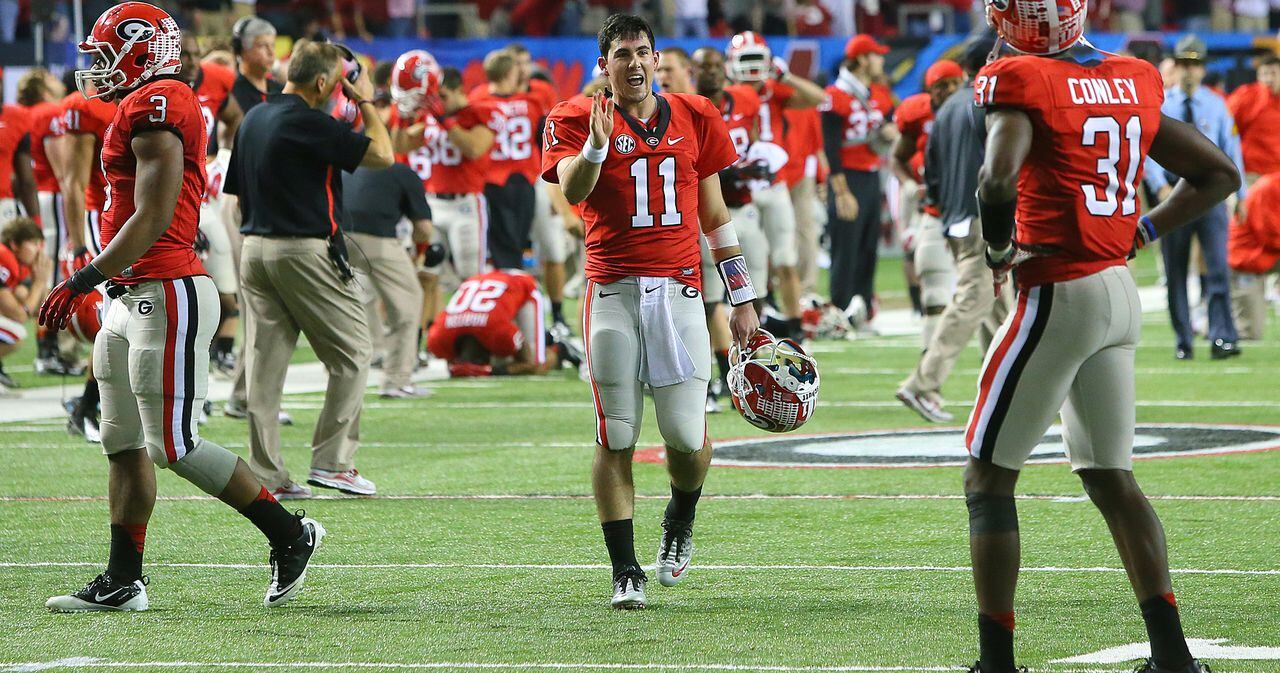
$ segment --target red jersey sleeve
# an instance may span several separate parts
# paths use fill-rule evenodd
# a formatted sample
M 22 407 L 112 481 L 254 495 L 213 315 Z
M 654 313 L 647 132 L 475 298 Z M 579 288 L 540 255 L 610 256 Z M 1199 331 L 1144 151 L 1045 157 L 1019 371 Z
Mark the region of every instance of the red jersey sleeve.
M 539 102 L 543 115 L 550 110 L 559 102 L 560 96 L 551 84 L 538 79 L 532 79 L 529 84 L 530 88 L 530 94 Z
M 23 268 L 18 261 L 16 255 L 6 246 L 0 243 L 0 288 L 13 290 L 24 278 Z
M 771 84 L 772 91 L 771 98 L 780 108 L 786 107 L 790 100 L 797 93 L 793 87 L 778 80 L 773 80 Z
M 1038 78 L 1034 72 L 1037 57 L 1020 56 L 998 60 L 983 67 L 975 79 L 974 84 L 975 105 L 979 107 L 994 107 L 1033 108 L 1037 107 L 1036 85 Z
M 129 139 L 145 132 L 160 130 L 172 132 L 185 144 L 192 142 L 203 143 L 204 120 L 200 114 L 198 104 L 192 106 L 194 95 L 190 88 L 175 80 L 166 80 L 155 84 L 147 96 L 129 97 L 122 105 L 119 116 L 123 131 L 127 130 Z
M 696 108 L 700 136 L 699 143 L 700 151 L 694 167 L 700 180 L 718 172 L 736 162 L 738 158 L 738 154 L 730 137 L 728 129 L 720 113 L 708 99 L 700 98 Z
M 557 165 L 562 159 L 579 154 L 586 143 L 589 135 L 589 110 L 571 102 L 563 102 L 554 107 L 548 117 L 543 134 L 542 177 L 549 182 L 559 184 Z M 588 106 L 591 99 L 587 99 Z

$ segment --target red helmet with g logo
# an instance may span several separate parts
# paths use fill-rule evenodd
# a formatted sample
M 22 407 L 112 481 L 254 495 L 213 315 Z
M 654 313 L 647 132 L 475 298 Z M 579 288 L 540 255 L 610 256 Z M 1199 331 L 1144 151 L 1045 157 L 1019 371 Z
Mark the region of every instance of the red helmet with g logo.
M 100 16 L 87 37 L 78 46 L 80 52 L 91 56 L 93 60 L 90 68 L 76 71 L 77 87 L 86 98 L 101 98 L 132 89 L 157 76 L 175 74 L 180 71 L 180 31 L 174 19 L 164 10 L 144 2 L 125 2 L 109 9 Z
M 391 95 L 397 106 L 404 110 L 417 110 L 427 98 L 435 96 L 438 92 L 442 76 L 441 70 L 435 58 L 426 50 L 412 50 L 401 55 L 397 60 L 391 76 Z
M 728 75 L 734 82 L 759 82 L 768 78 L 772 70 L 772 53 L 763 37 L 752 31 L 746 31 L 734 35 L 727 50 L 727 63 Z
M 1086 0 L 985 0 L 988 22 L 1011 47 L 1023 53 L 1037 55 L 1050 55 L 1066 50 L 1075 44 L 1083 34 L 1087 11 Z
M 778 340 L 765 330 L 758 330 L 749 340 L 744 348 L 732 347 L 730 355 L 731 367 L 727 375 L 727 381 L 734 406 L 750 424 L 772 432 L 788 432 L 799 428 L 813 416 L 816 406 L 820 382 L 816 361 L 797 343 L 789 339 Z

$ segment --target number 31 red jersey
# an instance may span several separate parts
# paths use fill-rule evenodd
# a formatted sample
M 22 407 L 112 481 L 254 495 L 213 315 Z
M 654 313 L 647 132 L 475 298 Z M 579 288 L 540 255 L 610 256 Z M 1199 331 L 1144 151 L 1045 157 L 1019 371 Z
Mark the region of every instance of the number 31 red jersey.
M 599 283 L 610 283 L 629 276 L 675 278 L 687 285 L 701 289 L 698 204 L 698 182 L 734 163 L 738 156 L 720 112 L 707 98 L 688 94 L 656 94 L 657 112 L 645 124 L 615 107 L 613 132 L 608 153 L 593 191 L 581 205 L 586 229 L 586 278 Z M 557 105 L 549 115 L 544 135 L 543 178 L 558 184 L 557 162 L 580 153 L 588 139 L 591 100 L 570 100 Z
M 992 108 L 1009 107 L 1025 111 L 1034 126 L 1032 147 L 1019 175 L 1015 239 L 1018 243 L 1051 246 L 1061 251 L 1020 265 L 1017 279 L 1020 286 L 1027 287 L 1075 279 L 1124 263 L 1131 248 L 1140 212 L 1136 191 L 1141 183 L 1143 162 L 1160 124 L 1164 85 L 1155 68 L 1143 60 L 1091 51 L 1082 55 L 1096 59 L 1086 63 L 1035 56 L 1019 56 L 1001 59 L 984 67 L 974 82 L 976 105 Z
M 188 85 L 175 79 L 163 79 L 148 83 L 128 94 L 120 103 L 104 137 L 101 157 L 108 187 L 108 201 L 101 219 L 101 240 L 105 248 L 135 211 L 135 190 L 137 162 L 130 142 L 140 134 L 151 131 L 171 132 L 181 140 L 183 151 L 183 169 L 182 184 L 171 222 L 159 239 L 115 281 L 125 284 L 206 274 L 194 250 L 199 221 L 199 209 L 206 186 L 205 162 L 207 145 L 206 126 L 196 95 Z

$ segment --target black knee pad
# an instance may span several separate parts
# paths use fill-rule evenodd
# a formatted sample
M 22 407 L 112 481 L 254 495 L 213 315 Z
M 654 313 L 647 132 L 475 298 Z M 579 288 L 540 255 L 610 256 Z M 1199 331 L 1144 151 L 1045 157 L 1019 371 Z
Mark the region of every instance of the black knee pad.
M 966 493 L 966 502 L 970 516 L 970 534 L 998 534 L 1018 531 L 1018 520 L 1014 496 L 1001 496 L 984 493 Z

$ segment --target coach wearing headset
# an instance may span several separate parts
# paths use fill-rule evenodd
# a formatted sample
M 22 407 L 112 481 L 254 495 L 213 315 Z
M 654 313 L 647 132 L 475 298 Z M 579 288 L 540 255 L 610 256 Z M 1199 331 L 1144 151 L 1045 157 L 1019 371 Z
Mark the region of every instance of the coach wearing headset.
M 231 45 L 238 62 L 237 74 L 231 93 L 246 115 L 250 109 L 266 100 L 267 96 L 281 93 L 283 86 L 270 76 L 275 62 L 275 44 L 277 32 L 273 25 L 264 19 L 254 16 L 247 16 L 238 20 L 232 28 Z
M 249 315 L 247 334 L 248 412 L 252 468 L 266 486 L 284 497 L 308 497 L 309 490 L 292 482 L 281 457 L 278 418 L 286 370 L 300 332 L 305 335 L 329 374 L 328 390 L 314 435 L 309 484 L 361 495 L 374 495 L 375 485 L 356 471 L 352 462 L 359 436 L 359 422 L 370 363 L 370 336 L 361 299 L 348 266 L 340 229 L 344 215 L 342 172 L 353 172 L 357 167 L 386 168 L 394 162 L 390 137 L 372 101 L 372 84 L 343 47 L 327 43 L 301 41 L 293 52 L 283 93 L 252 109 L 239 127 L 224 190 L 239 196 L 244 242 L 240 281 Z M 362 111 L 366 135 L 359 134 L 321 110 L 338 86 Z M 344 68 L 357 73 L 354 84 L 343 76 Z

